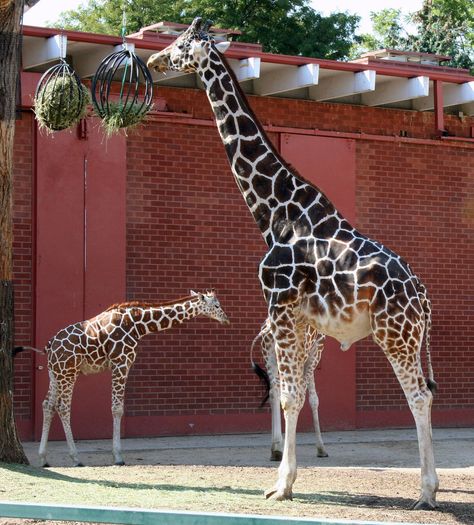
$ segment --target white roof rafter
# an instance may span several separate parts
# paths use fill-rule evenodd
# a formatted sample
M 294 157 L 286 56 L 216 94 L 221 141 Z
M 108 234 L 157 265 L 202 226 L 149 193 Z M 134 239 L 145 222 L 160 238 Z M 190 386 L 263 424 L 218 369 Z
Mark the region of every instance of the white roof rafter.
M 47 38 L 43 38 L 36 42 L 32 43 L 25 40 L 23 46 L 23 69 L 28 70 L 66 57 L 67 47 L 67 36 L 62 34 L 58 34 Z
M 283 70 L 279 69 L 267 73 L 254 82 L 254 90 L 256 94 L 264 96 L 273 95 L 311 86 L 318 84 L 319 78 L 319 65 L 310 63 L 299 66 L 289 66 Z
M 453 84 L 443 83 L 443 106 L 446 107 L 467 104 L 474 102 L 474 81 L 458 84 Z M 434 97 L 432 92 L 428 97 L 420 99 L 414 102 L 414 109 L 421 111 L 431 110 L 434 109 Z
M 230 61 L 231 66 L 239 82 L 242 82 L 247 80 L 258 79 L 260 76 L 260 69 L 261 61 L 260 57 L 250 57 L 237 61 Z
M 362 94 L 362 103 L 369 106 L 377 106 L 415 99 L 429 95 L 429 77 L 425 76 L 419 76 L 410 78 L 396 78 L 378 85 L 377 90 L 371 93 Z
M 352 73 L 353 72 L 342 73 L 321 79 L 320 83 L 316 86 L 309 89 L 309 98 L 319 101 L 335 99 L 362 93 L 370 92 L 375 90 L 376 74 L 375 70 L 364 70 L 364 71 Z

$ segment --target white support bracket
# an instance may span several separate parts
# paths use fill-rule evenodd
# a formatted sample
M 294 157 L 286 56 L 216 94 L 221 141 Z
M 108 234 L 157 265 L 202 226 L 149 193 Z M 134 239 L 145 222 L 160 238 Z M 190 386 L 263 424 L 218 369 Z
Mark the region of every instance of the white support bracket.
M 66 58 L 67 50 L 67 35 L 59 34 L 48 38 L 34 40 L 29 42 L 26 40 L 23 46 L 23 68 L 27 70 L 52 62 L 59 60 L 61 58 Z
M 468 104 L 474 102 L 474 81 L 459 84 L 445 83 L 443 85 L 443 106 L 445 107 Z M 428 97 L 417 100 L 413 104 L 414 109 L 421 111 L 434 110 L 434 98 L 432 92 Z
M 376 72 L 372 70 L 365 70 L 356 73 L 346 72 L 329 77 L 321 79 L 318 85 L 309 89 L 309 97 L 314 100 L 321 101 L 329 100 L 364 93 L 375 91 L 376 76 Z
M 408 78 L 398 78 L 378 85 L 377 90 L 371 93 L 362 94 L 362 103 L 368 106 L 376 106 L 424 97 L 429 94 L 429 77 L 423 76 Z
M 254 82 L 254 90 L 256 94 L 266 96 L 290 91 L 301 88 L 317 85 L 319 80 L 319 64 L 305 64 L 297 67 L 289 67 L 282 70 L 276 70 L 266 74 Z
M 242 82 L 247 80 L 256 79 L 260 77 L 260 65 L 261 59 L 258 57 L 250 57 L 245 59 L 239 60 L 236 64 L 234 63 L 231 64 L 233 70 L 239 82 Z

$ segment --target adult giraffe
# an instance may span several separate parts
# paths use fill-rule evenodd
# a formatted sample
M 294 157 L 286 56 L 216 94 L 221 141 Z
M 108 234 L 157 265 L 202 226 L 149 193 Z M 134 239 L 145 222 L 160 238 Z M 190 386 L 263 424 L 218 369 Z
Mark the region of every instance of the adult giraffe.
M 431 310 L 424 286 L 400 257 L 379 243 L 364 236 L 349 224 L 320 190 L 306 181 L 282 159 L 264 132 L 223 55 L 230 43 L 216 43 L 208 33 L 210 24 L 197 17 L 187 30 L 165 49 L 149 57 L 148 66 L 159 71 L 170 70 L 196 72 L 204 85 L 237 184 L 268 246 L 268 251 L 260 264 L 259 276 L 268 308 L 276 349 L 281 385 L 281 402 L 286 424 L 284 449 L 277 483 L 266 492 L 266 497 L 282 500 L 292 498 L 292 487 L 296 477 L 295 441 L 297 418 L 304 401 L 305 391 L 304 368 L 306 360 L 304 340 L 307 324 L 311 325 L 320 333 L 338 339 L 344 351 L 353 343 L 371 334 L 388 358 L 402 387 L 416 423 L 421 461 L 421 495 L 414 508 L 434 508 L 438 481 L 434 461 L 431 425 L 432 390 L 435 386 L 429 352 L 429 331 L 431 323 Z M 429 380 L 424 379 L 421 364 L 421 345 L 425 333 Z

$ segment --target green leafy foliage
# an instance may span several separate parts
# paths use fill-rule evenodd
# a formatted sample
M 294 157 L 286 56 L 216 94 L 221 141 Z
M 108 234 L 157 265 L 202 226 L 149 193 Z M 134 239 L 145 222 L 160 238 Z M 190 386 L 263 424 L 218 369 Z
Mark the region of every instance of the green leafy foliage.
M 429 52 L 452 57 L 449 65 L 462 68 L 474 69 L 474 2 L 470 0 L 425 0 L 421 9 L 413 14 L 412 18 L 418 27 L 418 32 L 409 42 L 413 50 L 423 52 Z
M 362 52 L 385 48 L 432 53 L 452 57 L 447 65 L 465 68 L 474 69 L 474 2 L 470 0 L 425 0 L 420 11 L 413 12 L 403 19 L 401 9 L 387 9 L 371 13 L 371 18 L 374 30 L 373 34 L 367 34 L 362 36 L 360 44 L 353 47 L 352 56 L 358 55 Z M 415 33 L 409 34 L 405 31 L 404 27 L 408 22 L 414 25 Z

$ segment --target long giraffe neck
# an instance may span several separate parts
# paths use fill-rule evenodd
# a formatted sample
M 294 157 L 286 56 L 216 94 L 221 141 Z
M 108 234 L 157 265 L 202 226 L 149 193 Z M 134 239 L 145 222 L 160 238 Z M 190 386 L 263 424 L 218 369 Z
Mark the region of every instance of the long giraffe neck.
M 195 299 L 190 299 L 184 301 L 160 306 L 132 307 L 130 310 L 130 315 L 135 325 L 138 338 L 142 337 L 153 332 L 166 330 L 195 317 L 202 313 L 199 307 L 199 302 Z
M 300 202 L 305 210 L 307 206 L 317 204 L 319 217 L 334 213 L 334 208 L 325 196 L 315 187 L 307 183 L 300 177 L 295 175 L 275 149 L 250 107 L 227 61 L 213 46 L 209 53 L 209 57 L 198 71 L 216 118 L 218 130 L 224 145 L 235 180 L 268 246 L 289 237 L 288 224 L 295 218 L 294 210 L 289 210 L 290 202 Z

